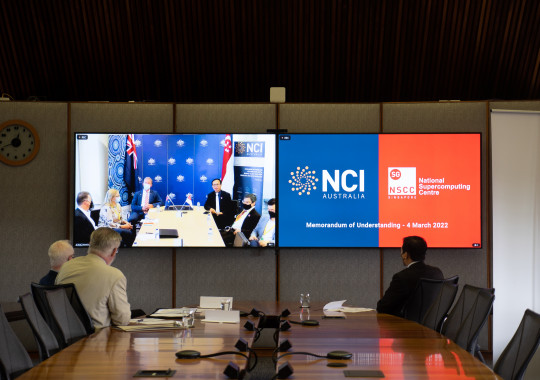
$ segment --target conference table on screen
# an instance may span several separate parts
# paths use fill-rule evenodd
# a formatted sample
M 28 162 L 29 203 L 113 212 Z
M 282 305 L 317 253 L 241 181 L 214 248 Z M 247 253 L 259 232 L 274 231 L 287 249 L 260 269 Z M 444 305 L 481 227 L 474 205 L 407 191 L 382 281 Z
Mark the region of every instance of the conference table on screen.
M 133 246 L 138 247 L 178 247 L 182 246 L 191 247 L 224 247 L 225 245 L 212 215 L 205 212 L 204 208 L 200 206 L 196 206 L 191 210 L 166 210 L 162 207 L 150 210 L 147 216 L 144 220 L 134 242 Z M 178 238 L 157 238 L 155 235 L 156 228 L 176 230 L 178 234 Z
M 501 379 L 492 370 L 454 343 L 438 333 L 419 324 L 393 316 L 370 311 L 358 313 L 345 313 L 346 319 L 325 319 L 321 304 L 301 309 L 294 303 L 274 302 L 234 302 L 234 309 L 250 311 L 253 307 L 269 315 L 278 315 L 287 307 L 291 313 L 285 320 L 315 319 L 319 321 L 319 326 L 307 326 L 292 324 L 290 330 L 279 332 L 279 343 L 288 339 L 292 346 L 288 352 L 308 352 L 324 355 L 331 351 L 340 350 L 352 353 L 352 358 L 346 360 L 324 359 L 301 355 L 292 355 L 278 359 L 275 369 L 288 361 L 294 371 L 291 379 L 345 379 L 343 370 L 378 370 L 390 379 Z M 223 373 L 230 360 L 241 368 L 246 368 L 247 360 L 241 356 L 233 355 L 194 359 L 176 359 L 175 352 L 182 350 L 197 350 L 203 355 L 224 351 L 236 351 L 235 345 L 239 338 L 245 339 L 250 346 L 256 333 L 243 327 L 247 319 L 257 324 L 257 317 L 242 317 L 239 324 L 209 323 L 196 318 L 194 328 L 140 332 L 125 332 L 112 327 L 105 328 L 77 342 L 49 358 L 21 376 L 20 380 L 33 379 L 130 379 L 138 370 L 175 370 L 174 378 L 226 379 Z M 346 363 L 346 368 L 333 368 L 326 365 L 333 362 Z M 272 349 L 261 355 L 259 349 L 259 362 L 272 355 Z

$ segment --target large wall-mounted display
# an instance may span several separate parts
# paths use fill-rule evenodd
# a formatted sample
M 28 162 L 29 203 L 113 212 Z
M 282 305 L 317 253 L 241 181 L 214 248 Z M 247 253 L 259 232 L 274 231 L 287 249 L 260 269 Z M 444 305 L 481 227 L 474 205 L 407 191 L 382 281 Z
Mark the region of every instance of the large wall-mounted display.
M 476 133 L 466 134 L 282 134 L 278 140 L 278 215 L 278 240 L 280 247 L 401 247 L 403 236 L 422 235 L 430 247 L 465 248 L 481 248 L 481 135 Z
M 255 194 L 257 198 L 253 209 L 259 216 L 265 212 L 268 200 L 275 197 L 275 135 L 261 134 L 131 134 L 75 133 L 75 166 L 74 245 L 79 246 L 88 245 L 89 233 L 96 226 L 107 226 L 115 228 L 123 235 L 123 246 L 145 247 L 164 246 L 172 247 L 191 246 L 208 247 L 226 245 L 218 229 L 219 222 L 205 205 L 207 196 L 215 191 L 212 185 L 213 180 L 219 179 L 221 183 L 220 197 L 227 197 L 227 208 L 218 212 L 231 213 L 226 219 L 229 225 L 233 223 L 247 194 Z M 151 185 L 146 201 L 142 192 L 145 182 Z M 85 197 L 93 202 L 84 201 Z

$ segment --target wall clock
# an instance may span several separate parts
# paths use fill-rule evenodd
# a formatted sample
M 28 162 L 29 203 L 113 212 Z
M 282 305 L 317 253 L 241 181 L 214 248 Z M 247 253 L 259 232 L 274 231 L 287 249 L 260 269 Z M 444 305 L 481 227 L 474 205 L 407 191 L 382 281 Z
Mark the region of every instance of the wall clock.
M 40 144 L 38 132 L 28 123 L 21 120 L 10 120 L 0 124 L 0 161 L 13 166 L 18 166 L 23 165 L 31 161 L 38 153 Z

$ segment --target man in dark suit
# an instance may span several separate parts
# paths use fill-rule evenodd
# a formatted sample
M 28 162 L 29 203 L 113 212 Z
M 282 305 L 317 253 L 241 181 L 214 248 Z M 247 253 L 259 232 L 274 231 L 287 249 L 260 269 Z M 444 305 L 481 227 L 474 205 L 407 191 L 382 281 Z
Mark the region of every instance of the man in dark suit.
M 91 233 L 95 230 L 96 226 L 94 221 L 91 217 L 90 211 L 93 207 L 92 197 L 88 192 L 82 191 L 77 196 L 76 202 L 78 206 L 75 211 L 74 216 L 74 232 L 73 230 L 74 237 L 73 242 L 74 246 L 88 246 Z
M 55 285 L 55 280 L 57 276 L 58 272 L 64 263 L 70 260 L 74 257 L 74 250 L 71 244 L 66 240 L 60 240 L 51 244 L 48 250 L 48 254 L 50 263 L 50 269 L 48 273 L 39 281 L 39 284 L 44 285 Z
M 247 194 L 243 200 L 242 206 L 243 210 L 236 217 L 230 229 L 226 229 L 226 231 L 222 232 L 222 237 L 226 246 L 232 246 L 234 242 L 235 236 L 240 231 L 247 237 L 249 237 L 259 221 L 261 215 L 256 211 L 255 206 L 257 198 L 254 194 Z
M 401 257 L 406 269 L 394 274 L 389 287 L 384 294 L 383 298 L 378 301 L 377 306 L 377 311 L 398 316 L 402 316 L 402 310 L 409 297 L 414 291 L 419 279 L 424 278 L 440 280 L 444 279 L 443 274 L 439 268 L 427 265 L 424 262 L 427 249 L 427 245 L 424 239 L 418 236 L 411 236 L 404 238 L 401 250 Z
M 207 210 L 212 214 L 217 226 L 220 230 L 232 224 L 235 212 L 230 194 L 221 190 L 221 180 L 218 178 L 212 180 L 212 185 L 213 191 L 208 194 L 204 207 Z
M 163 206 L 163 202 L 158 192 L 151 189 L 153 182 L 150 177 L 146 177 L 143 182 L 143 190 L 139 191 L 135 193 L 131 205 L 131 212 L 128 220 L 131 224 L 135 224 L 141 220 L 147 214 L 149 209 L 157 207 Z

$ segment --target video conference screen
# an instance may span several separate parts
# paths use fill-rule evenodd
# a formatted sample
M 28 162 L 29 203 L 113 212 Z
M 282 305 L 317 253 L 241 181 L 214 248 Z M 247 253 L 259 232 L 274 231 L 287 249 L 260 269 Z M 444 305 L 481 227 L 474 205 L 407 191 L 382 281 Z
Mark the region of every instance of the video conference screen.
M 400 247 L 404 236 L 417 235 L 425 238 L 429 247 L 464 248 L 481 248 L 481 134 L 280 134 L 278 138 L 278 183 L 279 205 L 278 238 L 280 247 Z
M 75 133 L 74 211 L 73 242 L 75 246 L 88 246 L 90 233 L 96 228 L 103 226 L 114 228 L 122 235 L 122 247 L 223 247 L 229 245 L 246 245 L 251 231 L 242 229 L 243 235 L 239 243 L 232 231 L 225 239 L 220 232 L 234 224 L 236 216 L 242 212 L 246 194 L 256 196 L 247 201 L 253 210 L 249 211 L 250 230 L 261 216 L 267 214 L 267 202 L 276 196 L 276 136 L 272 134 L 131 134 Z M 222 210 L 217 209 L 215 195 L 217 191 L 221 198 Z M 213 187 L 218 179 L 219 189 Z
M 231 134 L 131 134 L 75 133 L 75 192 L 73 242 L 75 246 L 88 246 L 90 233 L 97 227 L 106 226 L 116 229 L 122 236 L 122 247 L 233 247 L 257 246 L 284 247 L 400 247 L 404 236 L 417 235 L 424 237 L 430 247 L 451 248 L 481 248 L 481 134 Z M 270 218 L 268 201 L 277 216 Z M 251 235 L 258 237 L 255 245 Z

